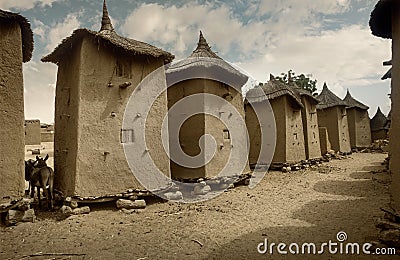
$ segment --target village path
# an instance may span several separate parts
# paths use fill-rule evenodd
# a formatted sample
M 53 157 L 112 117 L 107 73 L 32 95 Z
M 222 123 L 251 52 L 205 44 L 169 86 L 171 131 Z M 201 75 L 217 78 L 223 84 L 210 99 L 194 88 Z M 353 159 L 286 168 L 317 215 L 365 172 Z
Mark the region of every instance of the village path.
M 379 153 L 356 153 L 343 160 L 334 160 L 315 168 L 289 173 L 269 172 L 258 186 L 251 190 L 245 185 L 228 191 L 212 200 L 196 204 L 152 203 L 143 212 L 128 214 L 115 210 L 112 205 L 93 206 L 90 214 L 75 216 L 63 219 L 59 213 L 37 212 L 39 220 L 34 223 L 21 223 L 14 227 L 0 228 L 0 259 L 201 259 L 271 259 L 271 254 L 260 255 L 257 251 L 257 245 L 267 238 L 269 242 L 299 243 L 308 242 L 318 244 L 329 240 L 336 241 L 336 234 L 340 231 L 347 232 L 348 242 L 364 243 L 376 240 L 378 231 L 373 222 L 384 215 L 380 208 L 389 202 L 388 186 L 389 176 L 383 169 L 382 163 L 387 155 Z M 346 255 L 326 255 L 322 256 L 302 255 L 304 259 L 346 259 Z M 51 255 L 43 257 L 24 257 L 38 252 L 49 253 L 63 253 L 66 255 Z M 374 259 L 370 256 L 360 255 L 354 259 Z M 296 259 L 300 256 L 287 255 L 284 259 Z M 397 259 L 397 256 L 375 258 L 378 259 Z M 283 257 L 274 252 L 273 259 Z M 68 253 L 83 254 L 82 256 L 67 255 Z

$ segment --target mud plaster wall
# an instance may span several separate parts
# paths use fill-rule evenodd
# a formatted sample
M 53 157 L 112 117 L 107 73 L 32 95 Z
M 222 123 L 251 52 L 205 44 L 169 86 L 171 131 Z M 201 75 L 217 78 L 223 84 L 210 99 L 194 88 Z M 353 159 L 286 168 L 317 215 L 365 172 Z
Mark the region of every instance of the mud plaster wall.
M 69 136 L 65 136 L 63 142 L 65 144 L 73 141 L 72 150 L 76 150 L 76 162 L 64 160 L 65 169 L 61 175 L 67 185 L 64 190 L 69 191 L 67 195 L 92 196 L 101 196 L 119 193 L 131 188 L 143 188 L 135 178 L 128 166 L 121 141 L 121 132 L 123 116 L 127 102 L 131 94 L 142 79 L 150 72 L 163 65 L 163 59 L 156 60 L 148 57 L 119 55 L 109 50 L 100 43 L 89 38 L 84 38 L 80 47 L 77 51 L 79 56 L 76 60 L 79 69 L 73 71 L 73 74 L 69 74 L 69 78 L 77 78 L 77 85 L 72 94 L 77 103 L 67 120 L 76 122 L 76 131 L 71 132 Z M 161 125 L 162 119 L 166 112 L 166 93 L 163 93 L 154 103 L 146 124 L 146 139 L 152 141 L 147 143 L 150 153 L 156 164 L 165 174 L 169 176 L 169 161 L 161 144 Z M 129 75 L 117 76 L 115 72 L 117 60 L 123 64 L 130 64 L 126 66 L 130 71 Z M 131 82 L 132 86 L 122 89 L 117 86 L 125 82 Z M 63 128 L 56 121 L 56 136 L 64 136 L 58 129 Z M 107 87 L 110 79 L 113 87 Z M 62 111 L 68 107 L 63 104 Z
M 213 177 L 222 172 L 223 168 L 227 166 L 228 174 L 242 174 L 250 171 L 247 155 L 242 158 L 235 157 L 236 152 L 241 150 L 242 154 L 247 154 L 247 140 L 245 124 L 245 116 L 243 99 L 241 94 L 234 88 L 219 82 L 210 80 L 205 80 L 205 87 L 204 92 L 218 96 L 225 99 L 230 104 L 224 104 L 218 109 L 219 118 L 214 117 L 209 115 L 205 115 L 205 134 L 209 134 L 214 137 L 217 147 L 213 158 L 206 166 L 206 177 Z M 241 116 L 241 122 L 233 121 L 233 117 L 230 114 L 235 112 L 232 110 L 236 110 Z M 232 139 L 235 138 L 233 134 L 236 129 L 239 134 L 234 145 Z M 221 120 L 222 119 L 230 123 L 230 127 L 226 126 Z M 205 99 L 203 104 L 207 107 L 210 100 Z
M 306 159 L 305 151 L 304 136 L 303 125 L 302 120 L 301 109 L 293 107 L 290 97 L 286 95 L 287 96 L 283 96 L 285 106 L 285 110 L 287 115 L 286 120 L 286 160 L 283 162 L 288 162 L 292 163 L 299 162 L 302 160 Z M 280 112 L 278 109 L 275 114 Z
M 205 131 L 205 118 L 204 114 L 198 114 L 191 117 L 183 123 L 179 131 L 179 142 L 183 152 L 190 156 L 197 156 L 200 152 L 200 137 L 204 135 Z M 204 91 L 204 80 L 198 79 L 189 79 L 191 80 L 186 80 L 169 87 L 167 92 L 168 100 L 168 109 L 172 108 L 174 104 L 183 98 L 194 94 L 203 93 Z M 205 177 L 205 167 L 191 168 L 185 167 L 171 160 L 170 164 L 171 166 L 171 177 L 174 179 L 186 179 L 200 177 Z M 173 121 L 173 116 L 180 116 L 173 113 L 169 113 L 169 122 Z M 171 135 L 175 134 L 172 129 L 172 124 L 169 124 L 169 134 Z M 184 114 L 186 110 L 184 106 L 182 111 L 177 111 Z M 204 101 L 199 105 L 204 105 Z M 171 138 L 169 142 L 173 142 Z M 172 149 L 169 150 L 173 153 Z
M 371 137 L 372 141 L 379 140 L 387 139 L 388 137 L 388 131 L 384 129 L 380 129 L 382 130 L 371 131 Z M 392 134 L 392 131 L 391 132 Z M 391 138 L 392 140 L 392 137 Z
M 273 125 L 276 122 L 268 122 L 267 125 L 260 125 L 259 120 L 255 114 L 253 106 L 259 111 L 258 106 L 263 106 L 263 102 L 258 102 L 251 104 L 246 104 L 245 108 L 246 124 L 249 136 L 250 147 L 249 150 L 249 164 L 252 166 L 256 164 L 258 159 L 260 159 L 259 163 L 262 165 L 269 165 L 269 160 L 267 155 L 260 155 L 261 145 L 263 145 L 267 149 L 273 149 L 273 145 L 268 143 L 266 144 L 261 144 L 261 128 L 263 128 L 266 134 L 270 134 L 272 131 Z M 268 107 L 268 112 L 273 113 L 272 107 Z
M 76 159 L 78 146 L 77 142 L 78 130 L 79 95 L 79 86 L 81 78 L 80 74 L 81 64 L 81 58 L 80 54 L 82 45 L 80 43 L 73 46 L 69 54 L 64 57 L 58 65 L 55 105 L 55 125 L 54 148 L 54 169 L 56 174 L 55 181 L 55 187 L 64 192 L 65 195 L 74 195 L 75 190 L 76 170 Z
M 228 130 L 226 126 L 219 119 L 209 115 L 199 114 L 191 117 L 183 124 L 179 132 L 179 140 L 183 151 L 190 156 L 194 156 L 200 153 L 199 139 L 205 134 L 210 134 L 215 139 L 217 146 L 213 159 L 206 166 L 195 168 L 190 168 L 179 165 L 171 160 L 171 174 L 173 178 L 180 178 L 185 179 L 203 177 L 214 177 L 222 170 L 227 163 L 232 150 L 237 149 L 245 151 L 247 143 L 245 137 L 245 129 L 242 129 L 243 133 L 243 140 L 238 147 L 232 148 L 230 138 L 224 138 L 224 130 Z M 233 88 L 216 81 L 203 79 L 190 79 L 178 83 L 172 86 L 168 90 L 168 107 L 169 109 L 178 101 L 183 98 L 194 94 L 203 93 L 207 93 L 222 97 L 224 94 L 231 93 L 226 99 L 239 111 L 244 121 L 244 108 L 241 94 L 234 90 Z M 224 117 L 228 118 L 231 107 L 224 105 L 219 110 L 220 118 Z M 233 157 L 233 163 L 228 166 L 237 171 L 229 174 L 240 173 L 238 172 L 240 161 Z M 203 97 L 201 106 L 207 106 L 207 98 Z M 249 171 L 248 163 L 246 159 L 246 167 L 244 171 Z M 205 145 L 207 144 L 203 143 L 205 150 L 209 149 Z M 170 135 L 174 133 L 170 130 Z M 173 117 L 172 113 L 168 116 Z M 180 112 L 185 114 L 185 111 Z
M 50 132 L 41 132 L 41 142 L 54 142 L 54 133 Z
M 398 1 L 393 1 L 394 5 L 392 8 L 392 74 L 391 90 L 392 110 L 392 119 L 390 133 L 390 147 L 391 151 L 390 168 L 392 176 L 392 182 L 390 187 L 391 197 L 392 197 L 391 206 L 398 212 L 400 212 L 400 5 Z
M 347 115 L 349 131 L 350 141 L 351 148 L 364 148 L 370 146 L 371 142 L 371 137 L 370 122 L 367 110 L 363 110 L 355 108 L 347 109 Z
M 0 144 L 2 144 L 0 151 L 0 204 L 8 202 L 11 199 L 18 199 L 22 197 L 24 193 L 24 110 L 23 87 L 22 62 L 22 51 L 21 30 L 17 23 L 4 22 L 0 21 L 0 116 Z
M 344 107 L 336 107 L 338 106 L 320 110 L 317 111 L 318 121 L 319 127 L 325 127 L 327 128 L 329 140 L 331 144 L 331 148 L 335 151 L 345 152 L 349 152 L 351 151 L 350 147 L 349 136 L 346 111 Z
M 302 119 L 304 135 L 304 139 L 306 155 L 306 159 L 311 159 L 320 158 L 321 156 L 320 139 L 319 135 L 318 122 L 317 112 L 315 104 L 313 104 L 307 96 L 302 96 L 302 103 L 304 107 L 302 109 Z
M 321 154 L 323 155 L 330 151 L 331 149 L 331 145 L 329 139 L 328 132 L 326 127 L 319 127 L 320 144 L 321 150 Z
M 40 120 L 25 120 L 25 145 L 40 145 L 41 141 L 41 135 Z

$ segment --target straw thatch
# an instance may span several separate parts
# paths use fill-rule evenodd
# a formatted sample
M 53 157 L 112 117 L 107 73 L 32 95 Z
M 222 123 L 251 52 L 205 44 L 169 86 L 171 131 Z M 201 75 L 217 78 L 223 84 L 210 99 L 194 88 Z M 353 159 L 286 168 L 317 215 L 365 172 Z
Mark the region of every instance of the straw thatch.
M 373 35 L 384 38 L 392 38 L 392 12 L 391 14 L 392 7 L 393 3 L 394 5 L 395 0 L 380 0 L 376 5 L 374 9 L 371 13 L 371 16 L 369 22 L 370 27 Z
M 371 130 L 372 131 L 386 130 L 387 128 L 387 123 L 388 119 L 387 118 L 382 112 L 379 106 L 378 109 L 376 113 L 370 122 Z
M 296 91 L 298 92 L 298 93 L 301 97 L 305 96 L 309 98 L 309 99 L 312 103 L 317 104 L 319 103 L 319 100 L 314 96 L 313 96 L 311 92 L 307 90 L 302 88 L 299 86 L 293 81 L 289 81 L 288 85 Z
M 276 79 L 271 75 L 270 79 L 267 83 L 255 88 L 249 90 L 246 95 L 246 99 L 251 103 L 261 102 L 265 100 L 272 100 L 280 97 L 286 95 L 288 95 L 294 103 L 294 105 L 300 108 L 304 108 L 303 107 L 300 94 L 286 84 Z M 262 91 L 261 93 L 260 88 Z
M 33 34 L 29 21 L 24 17 L 19 14 L 6 11 L 2 10 L 0 10 L 0 21 L 3 21 L 7 23 L 14 22 L 18 23 L 21 29 L 22 43 L 23 62 L 28 62 L 32 58 L 33 46 L 34 48 L 33 39 Z
M 363 104 L 357 100 L 352 97 L 348 89 L 347 92 L 347 93 L 344 99 L 342 100 L 346 102 L 346 103 L 349 108 L 358 108 L 362 110 L 368 110 L 369 108 L 369 107 Z
M 318 105 L 317 104 L 317 109 L 324 109 L 337 106 L 347 106 L 346 102 L 342 100 L 329 90 L 325 82 L 323 88 L 323 89 L 319 95 L 317 97 L 318 100 L 320 101 Z
M 52 62 L 57 64 L 72 48 L 76 44 L 81 41 L 82 38 L 86 37 L 90 37 L 97 41 L 101 41 L 114 47 L 119 50 L 131 55 L 145 55 L 157 58 L 163 57 L 165 63 L 171 62 L 175 57 L 170 53 L 146 43 L 139 41 L 120 36 L 114 30 L 109 17 L 105 2 L 104 0 L 103 10 L 102 25 L 100 31 L 96 32 L 85 28 L 75 30 L 72 35 L 64 39 L 55 49 L 52 53 L 40 59 L 44 62 Z
M 200 78 L 223 79 L 224 82 L 230 85 L 242 86 L 248 81 L 248 77 L 240 72 L 213 52 L 211 48 L 204 37 L 202 32 L 200 31 L 199 41 L 198 42 L 197 47 L 188 58 L 182 60 L 170 65 L 167 70 L 167 81 L 175 81 L 179 78 L 183 79 L 186 78 Z

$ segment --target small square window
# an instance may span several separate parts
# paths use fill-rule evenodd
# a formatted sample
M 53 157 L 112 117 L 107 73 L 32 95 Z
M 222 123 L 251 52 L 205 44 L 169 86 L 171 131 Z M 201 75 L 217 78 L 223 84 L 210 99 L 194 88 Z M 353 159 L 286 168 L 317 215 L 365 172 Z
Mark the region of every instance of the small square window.
M 121 132 L 121 143 L 133 143 L 134 141 L 134 133 L 133 129 L 122 129 Z
M 224 131 L 223 129 L 223 136 L 224 140 L 229 140 L 230 138 L 230 134 L 229 130 L 225 129 Z

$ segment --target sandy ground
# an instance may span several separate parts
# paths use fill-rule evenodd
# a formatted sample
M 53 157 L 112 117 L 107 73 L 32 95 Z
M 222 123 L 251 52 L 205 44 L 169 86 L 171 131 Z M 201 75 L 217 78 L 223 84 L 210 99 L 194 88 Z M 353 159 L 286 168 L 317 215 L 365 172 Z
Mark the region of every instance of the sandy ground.
M 276 243 L 302 243 L 306 242 L 318 244 L 331 240 L 337 243 L 336 234 L 340 231 L 346 232 L 348 237 L 347 242 L 365 243 L 376 240 L 378 230 L 374 225 L 374 220 L 383 216 L 380 208 L 389 202 L 388 185 L 390 176 L 386 173 L 371 173 L 383 169 L 382 163 L 387 154 L 354 154 L 343 160 L 336 160 L 323 164 L 317 168 L 288 173 L 269 172 L 258 186 L 253 189 L 243 186 L 228 191 L 212 200 L 195 204 L 185 204 L 153 202 L 143 212 L 128 214 L 116 210 L 113 204 L 92 206 L 92 211 L 89 215 L 72 216 L 66 219 L 56 212 L 37 212 L 38 221 L 34 223 L 22 223 L 12 227 L 0 228 L 0 259 L 202 259 L 346 259 L 354 256 L 324 254 L 323 256 L 303 255 L 279 255 L 276 250 L 273 255 L 266 254 L 262 255 L 257 252 L 257 245 L 265 240 Z M 397 256 L 383 257 L 359 255 L 355 259 L 397 259 Z M 65 254 L 61 255 L 54 254 L 41 257 L 27 257 L 38 252 Z

